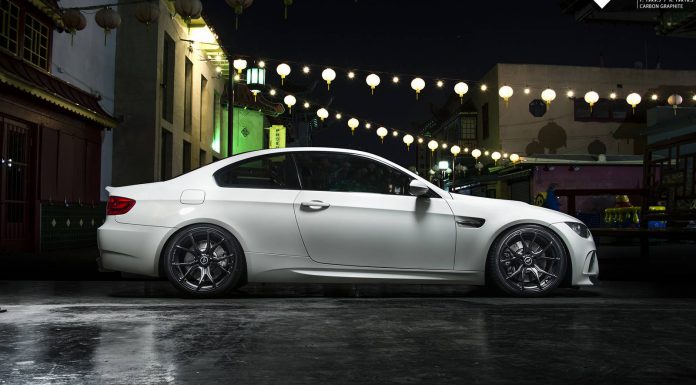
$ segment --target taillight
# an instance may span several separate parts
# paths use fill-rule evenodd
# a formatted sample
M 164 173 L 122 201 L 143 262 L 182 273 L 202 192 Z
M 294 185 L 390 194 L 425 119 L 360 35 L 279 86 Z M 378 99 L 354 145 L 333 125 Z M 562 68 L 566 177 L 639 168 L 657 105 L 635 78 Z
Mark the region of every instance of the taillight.
M 107 204 L 106 215 L 121 215 L 126 213 L 135 205 L 136 201 L 132 199 L 118 196 L 110 196 Z

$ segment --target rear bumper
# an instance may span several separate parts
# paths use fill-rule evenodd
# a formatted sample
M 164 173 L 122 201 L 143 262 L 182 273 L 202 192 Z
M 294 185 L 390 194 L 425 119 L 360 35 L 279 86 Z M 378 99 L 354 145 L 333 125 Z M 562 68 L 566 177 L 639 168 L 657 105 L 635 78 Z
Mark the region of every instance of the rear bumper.
M 100 270 L 117 271 L 149 276 L 159 276 L 158 263 L 162 248 L 165 242 L 175 230 L 174 228 L 125 224 L 118 223 L 112 218 L 107 217 L 106 221 L 97 231 L 97 236 L 100 253 L 98 261 Z
M 572 272 L 571 283 L 572 286 L 589 286 L 596 283 L 599 272 L 599 267 L 595 243 L 592 237 L 586 238 L 582 238 L 571 229 L 564 223 L 551 224 L 557 234 L 561 236 L 567 247 L 569 252 Z

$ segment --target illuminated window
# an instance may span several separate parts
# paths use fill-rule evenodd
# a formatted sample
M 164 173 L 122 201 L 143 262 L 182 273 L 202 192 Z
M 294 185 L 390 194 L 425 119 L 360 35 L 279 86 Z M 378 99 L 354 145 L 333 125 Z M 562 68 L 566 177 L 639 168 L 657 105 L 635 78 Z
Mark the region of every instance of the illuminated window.
M 0 47 L 5 49 L 16 55 L 18 50 L 19 30 L 19 8 L 14 4 L 8 0 L 0 0 Z
M 23 56 L 26 61 L 39 67 L 46 70 L 48 69 L 49 30 L 49 28 L 31 15 L 27 14 L 25 17 L 24 33 Z

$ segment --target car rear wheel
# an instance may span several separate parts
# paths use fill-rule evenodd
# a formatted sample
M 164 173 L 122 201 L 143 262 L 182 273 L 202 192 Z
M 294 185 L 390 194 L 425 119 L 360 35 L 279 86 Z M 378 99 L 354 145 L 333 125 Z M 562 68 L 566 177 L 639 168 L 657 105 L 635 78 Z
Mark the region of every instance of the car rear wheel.
M 169 242 L 164 254 L 164 269 L 166 277 L 176 288 L 188 295 L 202 297 L 218 296 L 229 292 L 238 287 L 242 281 L 245 265 L 241 247 L 235 238 L 227 231 L 217 226 L 211 225 L 197 225 L 188 228 L 175 235 Z
M 499 237 L 494 244 L 488 259 L 487 271 L 489 283 L 505 293 L 516 296 L 526 297 L 545 296 L 559 286 L 564 277 L 567 268 L 568 256 L 565 248 L 560 238 L 547 228 L 536 225 L 524 225 L 510 230 Z

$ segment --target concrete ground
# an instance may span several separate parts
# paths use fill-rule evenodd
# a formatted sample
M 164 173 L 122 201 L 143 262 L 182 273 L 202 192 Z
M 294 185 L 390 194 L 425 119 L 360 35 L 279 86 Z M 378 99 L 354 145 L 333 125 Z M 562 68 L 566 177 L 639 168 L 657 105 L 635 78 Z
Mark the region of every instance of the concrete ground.
M 693 285 L 658 282 L 601 282 L 599 286 L 582 290 L 562 289 L 548 299 L 517 299 L 494 296 L 481 289 L 463 286 L 391 285 L 251 285 L 229 298 L 208 300 L 183 299 L 164 281 L 0 281 L 0 305 L 9 311 L 0 314 L 0 384 L 59 384 L 104 383 L 141 384 L 174 383 L 287 384 L 335 383 L 472 384 L 567 384 L 646 383 L 692 384 L 696 382 L 696 290 Z

